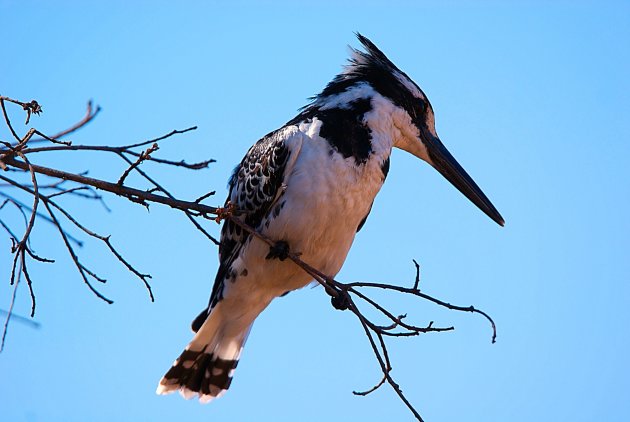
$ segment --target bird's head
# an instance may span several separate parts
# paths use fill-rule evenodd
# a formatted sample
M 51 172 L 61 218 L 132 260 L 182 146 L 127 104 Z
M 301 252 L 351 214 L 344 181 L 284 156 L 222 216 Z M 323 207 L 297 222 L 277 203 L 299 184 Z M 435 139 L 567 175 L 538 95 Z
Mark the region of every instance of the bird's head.
M 504 226 L 504 219 L 479 187 L 448 151 L 436 133 L 433 109 L 427 97 L 415 82 L 393 64 L 372 42 L 361 34 L 356 35 L 366 51 L 353 50 L 350 62 L 342 73 L 335 77 L 319 95 L 315 97 L 312 106 L 321 111 L 334 108 L 351 109 L 362 101 L 370 100 L 370 109 L 361 117 L 362 123 L 367 123 L 373 137 L 375 131 L 385 132 L 392 146 L 404 150 L 425 161 L 433 167 L 480 209 L 499 225 Z

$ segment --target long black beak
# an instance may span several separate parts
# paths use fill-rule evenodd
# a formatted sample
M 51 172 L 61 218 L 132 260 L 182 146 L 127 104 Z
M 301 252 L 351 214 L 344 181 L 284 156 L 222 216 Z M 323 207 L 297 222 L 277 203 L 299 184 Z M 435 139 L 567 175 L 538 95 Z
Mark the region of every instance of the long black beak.
M 432 163 L 433 167 L 439 172 L 453 185 L 481 210 L 499 225 L 504 226 L 504 219 L 486 196 L 474 181 L 455 159 L 437 137 L 425 130 L 422 133 L 423 140 Z

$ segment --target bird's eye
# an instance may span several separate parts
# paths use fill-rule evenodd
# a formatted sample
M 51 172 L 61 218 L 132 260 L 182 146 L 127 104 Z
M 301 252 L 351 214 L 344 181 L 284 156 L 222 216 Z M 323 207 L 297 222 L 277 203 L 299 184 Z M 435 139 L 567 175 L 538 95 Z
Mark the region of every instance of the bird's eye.
M 425 114 L 426 108 L 426 104 L 423 102 L 417 102 L 413 108 L 413 111 L 415 115 L 414 117 L 416 118 L 420 118 Z

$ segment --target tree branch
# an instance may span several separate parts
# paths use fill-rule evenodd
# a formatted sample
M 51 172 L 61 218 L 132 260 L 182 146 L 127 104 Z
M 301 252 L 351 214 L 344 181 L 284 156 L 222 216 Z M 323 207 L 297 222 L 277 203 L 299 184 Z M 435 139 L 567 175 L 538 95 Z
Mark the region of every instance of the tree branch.
M 0 211 L 7 211 L 7 203 L 17 210 L 24 220 L 24 229 L 19 238 L 11 227 L 12 223 L 0 214 L 0 226 L 11 238 L 13 259 L 10 274 L 10 284 L 16 286 L 23 276 L 26 281 L 31 295 L 31 316 L 34 315 L 36 303 L 32 280 L 28 267 L 28 259 L 43 263 L 53 263 L 53 260 L 40 257 L 29 247 L 35 223 L 39 219 L 55 227 L 69 256 L 82 280 L 95 295 L 108 303 L 113 303 L 95 288 L 92 280 L 105 284 L 106 280 L 82 262 L 73 244 L 80 247 L 83 243 L 70 233 L 64 226 L 63 219 L 80 232 L 104 243 L 110 253 L 144 284 L 153 302 L 154 298 L 149 281 L 150 275 L 139 271 L 115 248 L 109 236 L 103 236 L 86 227 L 69 211 L 55 200 L 69 195 L 82 199 L 97 200 L 108 209 L 96 189 L 115 194 L 134 202 L 146 205 L 151 202 L 166 204 L 185 213 L 197 228 L 211 240 L 218 243 L 193 217 L 202 217 L 217 210 L 212 207 L 196 202 L 178 200 L 139 167 L 146 161 L 154 161 L 158 165 L 197 170 L 205 168 L 215 160 L 210 160 L 189 164 L 183 160 L 159 159 L 150 155 L 158 150 L 158 142 L 197 129 L 193 126 L 183 130 L 175 130 L 153 139 L 119 147 L 103 146 L 76 145 L 56 139 L 74 132 L 93 120 L 101 108 L 93 109 L 91 101 L 82 120 L 51 138 L 32 127 L 23 136 L 19 136 L 10 119 L 5 103 L 20 105 L 27 114 L 26 125 L 30 120 L 31 115 L 41 113 L 41 106 L 35 101 L 28 103 L 0 96 L 0 104 L 5 124 L 17 142 L 12 143 L 0 141 L 0 169 L 12 172 L 6 176 L 0 174 L 0 198 L 4 199 L 0 205 Z M 67 153 L 83 151 L 112 154 L 121 158 L 129 165 L 117 183 L 89 177 L 84 173 L 75 173 L 32 163 L 28 157 L 34 154 L 51 153 L 56 151 Z M 155 187 L 145 190 L 123 186 L 125 179 L 134 170 Z M 4 339 L 13 308 L 12 301 L 3 332 Z M 21 195 L 31 198 L 33 205 L 29 206 L 16 197 Z M 132 149 L 151 144 L 146 151 L 139 152 Z M 23 174 L 30 174 L 30 182 L 20 180 Z M 34 142 L 48 142 L 48 145 L 33 147 Z M 2 190 L 15 189 L 18 194 L 9 194 Z M 39 183 L 39 177 L 52 182 Z M 152 193 L 156 190 L 163 192 L 166 196 Z M 127 156 L 136 157 L 133 162 Z M 45 212 L 39 212 L 42 204 Z M 72 182 L 75 186 L 64 186 Z
M 126 198 L 134 202 L 142 201 L 160 203 L 182 211 L 186 210 L 190 211 L 194 211 L 200 214 L 215 214 L 217 208 L 194 202 L 180 200 L 154 194 L 150 192 L 124 186 L 74 173 L 67 172 L 47 167 L 36 165 L 32 165 L 32 172 L 59 179 L 68 180 L 84 185 L 88 185 Z M 28 170 L 29 166 L 24 162 L 19 161 L 14 158 L 9 156 L 5 157 L 0 157 L 5 165 L 11 166 L 23 170 Z
M 192 201 L 180 200 L 141 168 L 146 162 L 195 170 L 206 168 L 214 159 L 191 164 L 184 161 L 152 157 L 159 149 L 158 142 L 197 129 L 193 127 L 182 130 L 175 130 L 154 139 L 117 147 L 107 146 L 71 145 L 58 139 L 83 127 L 97 115 L 100 108 L 93 109 L 90 101 L 83 120 L 50 138 L 31 128 L 22 138 L 14 129 L 5 108 L 5 102 L 20 105 L 27 114 L 26 125 L 32 114 L 40 114 L 41 108 L 37 102 L 26 103 L 0 96 L 0 102 L 5 122 L 17 143 L 0 142 L 0 169 L 15 170 L 9 177 L 0 174 L 0 188 L 14 189 L 31 198 L 34 205 L 29 206 L 12 195 L 0 191 L 0 197 L 4 198 L 0 210 L 17 209 L 22 217 L 24 229 L 20 238 L 7 222 L 0 218 L 0 225 L 11 238 L 13 259 L 10 277 L 13 293 L 2 337 L 2 348 L 11 316 L 19 282 L 23 276 L 30 290 L 32 304 L 31 317 L 35 310 L 35 298 L 32 280 L 27 268 L 28 258 L 45 263 L 55 262 L 36 255 L 29 246 L 35 223 L 39 219 L 54 226 L 83 282 L 98 297 L 108 303 L 113 303 L 95 289 L 89 279 L 104 283 L 105 279 L 83 264 L 73 245 L 82 245 L 62 224 L 67 224 L 76 231 L 104 243 L 110 253 L 144 284 L 152 301 L 153 295 L 149 282 L 150 275 L 139 271 L 111 244 L 110 237 L 98 234 L 81 223 L 74 215 L 58 202 L 71 194 L 81 199 L 103 200 L 96 190 L 107 192 L 148 207 L 152 203 L 162 204 L 183 212 L 199 232 L 216 244 L 220 243 L 204 229 L 200 222 L 228 219 L 255 238 L 272 247 L 277 246 L 277 241 L 245 223 L 240 212 L 229 202 L 223 207 L 213 207 L 200 203 L 215 193 L 210 192 Z M 456 311 L 476 313 L 484 317 L 491 324 L 493 344 L 496 339 L 496 325 L 488 314 L 472 306 L 457 306 L 420 292 L 420 265 L 414 260 L 416 275 L 412 287 L 403 287 L 391 284 L 370 282 L 358 282 L 342 283 L 302 260 L 300 252 L 289 249 L 287 257 L 320 284 L 331 298 L 331 303 L 337 310 L 349 310 L 359 321 L 383 375 L 374 386 L 364 391 L 353 391 L 355 395 L 367 396 L 387 383 L 418 421 L 422 421 L 421 416 L 404 394 L 391 375 L 392 367 L 386 339 L 416 336 L 425 333 L 451 331 L 454 327 L 434 327 L 432 320 L 427 325 L 415 325 L 407 322 L 406 314 L 396 314 L 367 294 L 375 289 L 393 294 L 410 295 Z M 128 165 L 116 183 L 33 163 L 28 157 L 57 151 L 68 153 L 88 151 L 121 159 Z M 125 185 L 126 180 L 133 171 L 152 187 L 144 190 Z M 359 305 L 368 307 L 376 317 L 369 319 Z M 36 141 L 50 144 L 36 147 L 29 146 Z M 30 175 L 30 183 L 17 179 Z M 37 209 L 41 203 L 45 209 L 45 214 Z M 133 149 L 147 146 L 146 150 L 139 152 Z M 51 183 L 40 183 L 40 176 Z M 36 133 L 42 139 L 31 139 Z

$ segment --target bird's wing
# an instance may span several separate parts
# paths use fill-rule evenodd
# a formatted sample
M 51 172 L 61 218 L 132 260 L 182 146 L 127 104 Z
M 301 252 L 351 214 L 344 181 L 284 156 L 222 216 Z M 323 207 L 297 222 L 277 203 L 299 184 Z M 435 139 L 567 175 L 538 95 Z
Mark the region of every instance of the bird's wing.
M 229 182 L 229 194 L 226 202 L 234 205 L 245 223 L 256 229 L 262 228 L 270 213 L 275 203 L 282 194 L 286 185 L 286 179 L 294 165 L 302 145 L 302 134 L 295 125 L 277 130 L 267 135 L 254 144 L 234 171 Z M 240 227 L 228 219 L 224 221 L 221 233 L 221 240 L 219 248 L 219 266 L 211 294 L 209 308 L 201 313 L 191 324 L 195 333 L 204 321 L 210 309 L 222 299 L 224 281 L 228 278 L 235 277 L 231 267 L 247 240 L 251 235 Z

